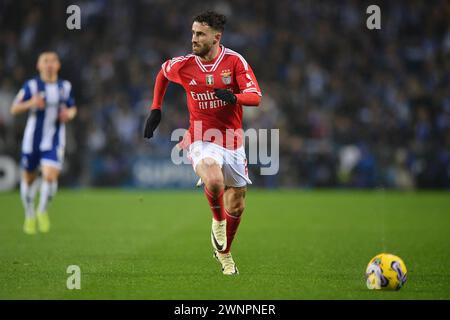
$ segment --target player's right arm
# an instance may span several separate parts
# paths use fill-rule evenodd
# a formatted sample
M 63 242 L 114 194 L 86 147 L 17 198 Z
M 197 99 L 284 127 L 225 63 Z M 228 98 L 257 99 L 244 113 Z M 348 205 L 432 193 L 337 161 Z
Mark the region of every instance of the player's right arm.
M 164 97 L 169 81 L 181 84 L 181 80 L 179 76 L 179 69 L 184 63 L 187 59 L 187 57 L 178 57 L 168 60 L 162 64 L 161 69 L 158 74 L 156 78 L 154 89 L 153 100 L 152 104 L 150 108 L 150 114 L 146 121 L 144 133 L 144 137 L 149 139 L 153 137 L 154 132 L 158 126 L 161 120 L 161 112 L 162 104 Z
M 144 137 L 149 139 L 153 137 L 153 133 L 158 126 L 161 120 L 161 110 L 162 104 L 169 80 L 165 76 L 161 69 L 156 78 L 154 89 L 153 100 L 152 104 L 150 108 L 150 114 L 146 121 L 144 133 Z
M 45 106 L 45 101 L 43 97 L 39 95 L 32 96 L 28 84 L 26 82 L 17 95 L 12 104 L 10 110 L 11 114 L 16 115 L 27 111 L 33 108 L 39 109 L 43 109 Z

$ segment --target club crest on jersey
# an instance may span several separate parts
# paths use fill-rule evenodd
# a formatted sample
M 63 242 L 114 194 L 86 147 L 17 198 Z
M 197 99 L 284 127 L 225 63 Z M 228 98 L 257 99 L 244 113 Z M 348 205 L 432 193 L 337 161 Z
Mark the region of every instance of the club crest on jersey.
M 215 85 L 214 84 L 214 76 L 211 74 L 207 75 L 206 76 L 206 85 L 211 86 Z
M 229 85 L 231 82 L 231 71 L 227 69 L 228 70 L 222 70 L 221 74 L 222 80 L 222 81 L 225 85 Z

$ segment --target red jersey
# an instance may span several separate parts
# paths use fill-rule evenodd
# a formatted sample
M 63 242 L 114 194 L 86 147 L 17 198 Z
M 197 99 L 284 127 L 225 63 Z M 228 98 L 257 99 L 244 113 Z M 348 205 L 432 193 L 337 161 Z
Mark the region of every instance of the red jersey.
M 214 142 L 230 149 L 235 149 L 242 144 L 242 105 L 238 102 L 233 105 L 223 101 L 215 96 L 214 89 L 220 88 L 229 90 L 236 94 L 245 93 L 253 93 L 261 96 L 261 91 L 255 76 L 250 66 L 241 55 L 220 45 L 220 52 L 214 60 L 206 63 L 202 62 L 199 57 L 193 54 L 173 58 L 162 64 L 162 71 L 168 80 L 182 85 L 186 92 L 188 108 L 190 115 L 190 127 L 183 143 L 184 147 L 195 141 L 200 140 Z

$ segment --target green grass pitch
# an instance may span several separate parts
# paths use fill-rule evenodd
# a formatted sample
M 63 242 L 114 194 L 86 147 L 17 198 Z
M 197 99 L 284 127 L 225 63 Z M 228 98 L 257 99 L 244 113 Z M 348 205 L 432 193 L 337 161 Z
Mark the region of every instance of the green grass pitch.
M 50 207 L 52 229 L 49 234 L 29 236 L 22 233 L 23 213 L 18 193 L 0 194 L 0 299 L 450 299 L 450 197 L 448 193 L 424 192 L 420 193 L 345 191 L 264 191 L 249 188 L 247 206 L 232 252 L 241 274 L 237 277 L 222 276 L 218 263 L 213 259 L 210 241 L 210 212 L 203 194 L 199 191 L 142 191 L 102 190 L 60 191 Z M 364 278 L 365 267 L 371 258 L 381 252 L 393 253 L 403 258 L 408 269 L 408 280 L 404 288 L 396 292 L 377 292 L 366 289 Z M 67 275 L 66 270 L 69 265 L 78 265 L 81 269 L 81 290 L 67 290 L 66 285 Z

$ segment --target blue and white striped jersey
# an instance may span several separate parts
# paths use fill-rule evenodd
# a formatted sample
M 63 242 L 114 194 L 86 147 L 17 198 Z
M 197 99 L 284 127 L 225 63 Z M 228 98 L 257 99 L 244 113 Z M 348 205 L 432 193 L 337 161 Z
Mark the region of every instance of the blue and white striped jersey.
M 29 100 L 33 96 L 38 94 L 44 97 L 45 103 L 45 108 L 39 110 L 34 108 L 30 109 L 22 143 L 22 153 L 27 154 L 37 151 L 47 151 L 57 147 L 65 147 L 65 125 L 59 121 L 59 111 L 62 106 L 73 107 L 75 103 L 72 92 L 72 87 L 70 81 L 59 79 L 53 83 L 45 83 L 39 76 L 26 81 L 16 97 L 15 103 Z

